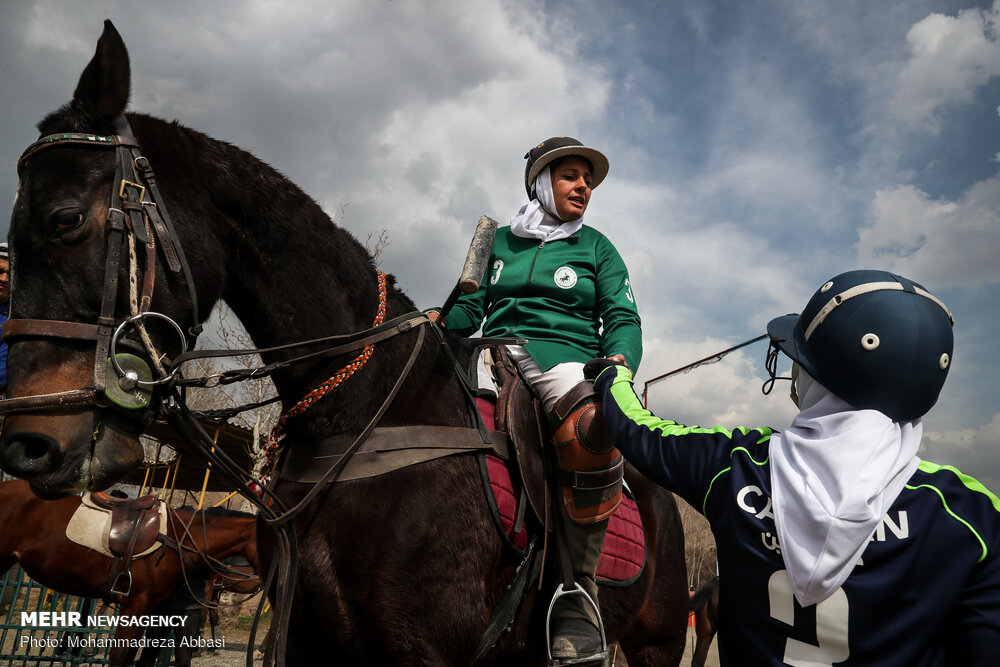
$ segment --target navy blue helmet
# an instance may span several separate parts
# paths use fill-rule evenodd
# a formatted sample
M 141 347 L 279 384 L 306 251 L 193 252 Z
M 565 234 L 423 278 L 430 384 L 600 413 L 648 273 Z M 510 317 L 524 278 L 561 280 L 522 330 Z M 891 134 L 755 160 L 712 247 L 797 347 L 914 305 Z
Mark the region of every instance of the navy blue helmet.
M 953 349 L 953 317 L 945 305 L 919 284 L 900 276 L 879 270 L 855 270 L 838 275 L 823 285 L 812 297 L 801 314 L 774 318 L 766 328 L 772 345 L 782 351 L 818 382 L 856 409 L 876 409 L 898 422 L 920 418 L 935 404 L 950 368 Z

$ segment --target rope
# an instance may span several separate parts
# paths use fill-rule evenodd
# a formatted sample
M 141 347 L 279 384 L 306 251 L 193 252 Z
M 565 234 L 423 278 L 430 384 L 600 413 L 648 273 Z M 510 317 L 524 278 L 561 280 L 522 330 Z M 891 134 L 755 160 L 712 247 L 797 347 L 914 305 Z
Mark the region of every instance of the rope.
M 374 351 L 374 345 L 367 345 L 348 365 L 338 371 L 279 417 L 265 445 L 265 459 L 260 475 L 262 482 L 266 485 L 270 478 L 274 468 L 287 421 L 291 418 L 301 415 L 313 405 L 364 366 Z M 379 305 L 372 327 L 380 326 L 385 318 L 386 308 L 386 275 L 381 271 L 377 271 Z
M 131 316 L 139 315 L 138 300 L 138 281 L 135 237 L 134 233 L 127 234 L 129 253 L 129 302 Z M 141 340 L 155 367 L 161 377 L 165 377 L 168 373 L 163 366 L 145 326 L 141 320 L 136 320 L 135 325 L 139 333 Z M 150 236 L 150 244 L 153 244 L 152 236 Z

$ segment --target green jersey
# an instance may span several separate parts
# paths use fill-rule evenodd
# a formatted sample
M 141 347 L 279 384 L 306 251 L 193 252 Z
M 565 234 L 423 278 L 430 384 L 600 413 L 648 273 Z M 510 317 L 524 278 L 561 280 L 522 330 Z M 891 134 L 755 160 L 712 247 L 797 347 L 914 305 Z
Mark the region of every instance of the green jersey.
M 612 243 L 600 232 L 585 225 L 570 237 L 550 242 L 516 237 L 507 226 L 498 230 L 482 285 L 476 293 L 461 296 L 445 319 L 446 327 L 460 335 L 471 336 L 482 324 L 484 336 L 515 336 L 529 340 L 525 348 L 544 372 L 563 362 L 585 362 L 595 357 L 622 354 L 633 371 L 638 369 L 642 354 L 641 323 L 625 264 Z

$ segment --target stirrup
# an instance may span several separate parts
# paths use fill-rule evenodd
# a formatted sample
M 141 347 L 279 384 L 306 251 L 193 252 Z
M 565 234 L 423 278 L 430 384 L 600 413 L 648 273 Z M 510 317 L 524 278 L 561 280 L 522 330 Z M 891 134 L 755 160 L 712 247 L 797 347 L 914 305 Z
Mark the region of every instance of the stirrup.
M 548 667 L 569 667 L 575 665 L 607 665 L 609 654 L 603 618 L 595 601 L 580 584 L 576 584 L 574 589 L 566 590 L 561 582 L 556 588 L 549 606 L 546 618 L 546 642 L 548 663 Z M 601 638 L 601 651 L 592 655 L 580 658 L 557 659 L 553 657 L 551 632 L 552 624 L 552 614 L 556 601 L 562 596 L 581 595 L 588 605 L 594 610 L 598 620 L 597 625 Z
M 117 595 L 127 598 L 130 594 L 132 586 L 132 575 L 130 570 L 125 570 L 117 575 L 110 588 L 109 587 L 109 592 L 112 596 Z M 126 578 L 127 577 L 123 588 L 119 588 L 119 582 Z

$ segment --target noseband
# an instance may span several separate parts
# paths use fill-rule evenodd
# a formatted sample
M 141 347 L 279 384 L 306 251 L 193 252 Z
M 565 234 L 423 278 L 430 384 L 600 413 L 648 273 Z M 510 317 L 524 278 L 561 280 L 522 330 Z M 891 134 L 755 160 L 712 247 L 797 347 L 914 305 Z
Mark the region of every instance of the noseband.
M 148 160 L 143 155 L 126 118 L 122 115 L 116 122 L 117 135 L 105 136 L 82 133 L 61 133 L 44 136 L 26 149 L 17 161 L 18 176 L 32 156 L 51 148 L 68 147 L 116 150 L 116 164 L 107 217 L 108 226 L 104 284 L 99 315 L 95 323 L 16 318 L 8 319 L 3 328 L 3 340 L 25 337 L 95 341 L 96 351 L 92 386 L 75 390 L 0 400 L 0 415 L 49 409 L 95 405 L 116 407 L 128 411 L 144 408 L 149 404 L 154 386 L 171 381 L 177 370 L 167 373 L 145 329 L 144 320 L 151 317 L 164 320 L 176 330 L 181 340 L 181 353 L 185 352 L 189 342 L 199 333 L 197 296 L 189 267 L 173 225 L 161 198 Z M 194 326 L 187 334 L 168 316 L 149 310 L 155 284 L 158 245 L 169 270 L 176 274 L 182 273 L 188 288 Z M 118 319 L 115 315 L 123 251 L 129 256 L 130 316 Z M 156 380 L 145 359 L 138 355 L 116 351 L 119 343 L 146 352 L 160 376 Z M 145 269 L 140 293 L 136 251 L 137 242 L 145 248 Z M 142 345 L 123 337 L 128 327 L 137 329 Z

